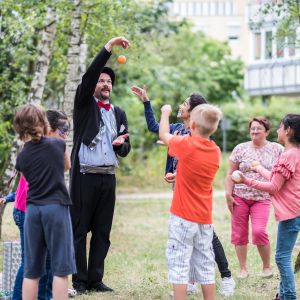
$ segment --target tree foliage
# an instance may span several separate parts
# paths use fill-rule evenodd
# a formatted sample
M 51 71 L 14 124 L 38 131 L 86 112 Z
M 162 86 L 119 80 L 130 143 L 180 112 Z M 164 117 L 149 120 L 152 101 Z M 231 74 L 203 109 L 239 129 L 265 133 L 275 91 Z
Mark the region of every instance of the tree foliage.
M 265 23 L 269 23 L 271 18 L 273 24 L 276 28 L 276 34 L 278 38 L 289 38 L 289 43 L 292 43 L 299 47 L 300 39 L 300 0 L 281 0 L 276 2 L 272 1 L 266 1 L 262 6 L 255 18 L 256 19 L 251 21 L 252 27 L 259 27 Z
M 140 149 L 141 153 L 151 145 L 156 137 L 146 132 L 142 106 L 130 90 L 131 85 L 147 85 L 154 108 L 157 112 L 163 103 L 171 103 L 174 109 L 193 92 L 201 92 L 212 103 L 222 103 L 231 101 L 233 93 L 241 96 L 242 65 L 241 61 L 231 59 L 228 45 L 213 40 L 198 32 L 193 32 L 191 26 L 185 22 L 170 21 L 167 15 L 168 0 L 159 0 L 142 4 L 132 0 L 82 0 L 81 32 L 88 46 L 88 64 L 108 40 L 114 36 L 123 35 L 131 41 L 130 50 L 115 49 L 109 64 L 117 72 L 117 83 L 114 88 L 112 102 L 125 108 L 128 115 L 131 140 L 135 149 Z M 26 101 L 35 67 L 38 50 L 37 46 L 40 39 L 39 33 L 45 24 L 45 18 L 49 1 L 41 0 L 14 1 L 10 0 L 2 0 L 0 14 L 0 125 L 0 155 L 2 159 L 0 169 L 3 164 L 13 138 L 12 119 L 15 108 Z M 71 32 L 72 1 L 66 0 L 50 1 L 58 16 L 56 37 L 43 97 L 43 105 L 48 108 L 61 108 L 62 106 L 67 66 L 68 37 Z M 116 56 L 124 53 L 127 57 L 127 65 L 116 64 Z

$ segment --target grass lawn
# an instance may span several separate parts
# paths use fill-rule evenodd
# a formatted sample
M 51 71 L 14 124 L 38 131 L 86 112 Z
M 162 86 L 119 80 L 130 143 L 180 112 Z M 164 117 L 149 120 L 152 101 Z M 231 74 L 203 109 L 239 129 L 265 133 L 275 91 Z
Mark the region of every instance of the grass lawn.
M 169 293 L 170 287 L 167 281 L 167 271 L 165 257 L 165 249 L 167 230 L 169 200 L 131 200 L 117 201 L 111 240 L 112 244 L 106 262 L 106 269 L 104 282 L 115 289 L 115 293 L 102 294 L 96 293 L 79 297 L 75 299 L 101 299 L 105 300 L 114 299 L 122 299 L 126 300 L 135 299 L 145 300 L 160 299 L 170 299 Z M 236 280 L 237 285 L 235 296 L 228 299 L 244 300 L 251 299 L 270 300 L 274 298 L 279 280 L 278 272 L 274 262 L 276 227 L 273 214 L 270 219 L 269 228 L 272 244 L 272 263 L 275 276 L 271 279 L 260 279 L 258 274 L 261 270 L 261 262 L 255 246 L 249 245 L 248 265 L 250 276 L 244 280 Z M 215 198 L 214 203 L 214 215 L 215 229 L 224 246 L 230 264 L 230 268 L 235 278 L 238 272 L 238 264 L 234 249 L 230 242 L 230 217 L 223 198 Z M 12 209 L 12 203 L 6 207 L 3 225 L 3 240 L 10 240 L 18 238 L 17 228 L 13 223 L 11 215 Z M 220 282 L 219 272 L 216 272 L 217 276 L 216 280 L 217 288 Z M 196 296 L 190 296 L 189 299 L 202 299 L 200 294 Z M 295 258 L 300 248 L 294 250 L 294 258 Z M 296 286 L 299 281 L 299 274 L 296 278 Z M 218 294 L 216 299 L 225 299 Z

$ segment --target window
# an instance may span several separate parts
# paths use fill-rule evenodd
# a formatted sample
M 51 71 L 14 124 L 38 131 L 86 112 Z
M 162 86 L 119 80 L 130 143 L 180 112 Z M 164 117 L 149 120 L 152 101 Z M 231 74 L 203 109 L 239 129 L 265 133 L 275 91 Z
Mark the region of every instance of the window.
M 193 16 L 194 14 L 194 2 L 188 2 L 187 5 L 187 16 Z
M 202 3 L 200 2 L 196 2 L 195 15 L 200 16 L 198 15 L 202 15 Z
M 238 25 L 229 25 L 228 28 L 228 36 L 229 40 L 238 40 L 240 36 L 240 26 Z
M 255 60 L 259 60 L 261 57 L 261 33 L 255 33 L 254 38 L 254 58 Z
M 273 39 L 272 35 L 272 31 L 269 31 L 265 33 L 265 59 L 272 59 L 272 39 Z
M 276 44 L 276 56 L 277 58 L 281 58 L 284 57 L 284 39 L 285 41 L 284 37 L 277 37 Z
M 232 15 L 232 2 L 230 1 L 226 1 L 225 4 L 225 15 L 228 15 L 226 16 Z
M 290 57 L 295 56 L 295 49 L 296 39 L 296 35 L 294 32 L 294 34 L 288 37 L 287 45 L 288 47 L 288 54 Z
M 173 15 L 179 15 L 180 13 L 180 3 L 176 2 L 174 2 L 173 5 Z
M 207 2 L 203 2 L 203 11 L 202 12 L 204 16 L 207 16 L 208 14 L 208 3 Z
M 187 3 L 185 2 L 181 2 L 180 5 L 180 16 L 186 16 L 187 14 Z
M 217 4 L 217 14 L 220 15 L 224 15 L 225 8 L 224 7 L 225 3 L 222 1 L 218 1 Z
M 210 5 L 210 15 L 215 16 L 217 14 L 216 9 L 216 3 L 215 2 L 211 2 Z

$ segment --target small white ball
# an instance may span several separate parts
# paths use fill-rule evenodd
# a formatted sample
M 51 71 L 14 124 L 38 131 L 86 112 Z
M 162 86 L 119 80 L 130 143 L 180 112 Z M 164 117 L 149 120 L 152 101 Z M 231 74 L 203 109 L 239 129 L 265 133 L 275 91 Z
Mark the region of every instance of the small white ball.
M 241 172 L 237 170 L 236 170 L 232 173 L 231 178 L 236 182 L 240 182 L 242 180 L 241 175 L 240 177 Z

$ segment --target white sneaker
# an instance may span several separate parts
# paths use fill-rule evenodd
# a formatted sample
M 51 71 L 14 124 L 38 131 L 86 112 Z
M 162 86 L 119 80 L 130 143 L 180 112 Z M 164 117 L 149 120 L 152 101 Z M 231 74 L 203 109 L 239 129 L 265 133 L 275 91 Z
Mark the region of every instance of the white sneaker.
M 75 289 L 69 288 L 68 289 L 68 296 L 71 298 L 76 296 L 77 295 L 77 291 Z
M 190 295 L 196 294 L 200 291 L 199 290 L 196 284 L 189 283 L 187 286 L 187 294 Z
M 232 296 L 234 294 L 235 284 L 236 286 L 234 279 L 231 277 L 224 277 L 221 282 L 219 290 L 219 293 L 224 296 L 229 297 L 227 296 Z

